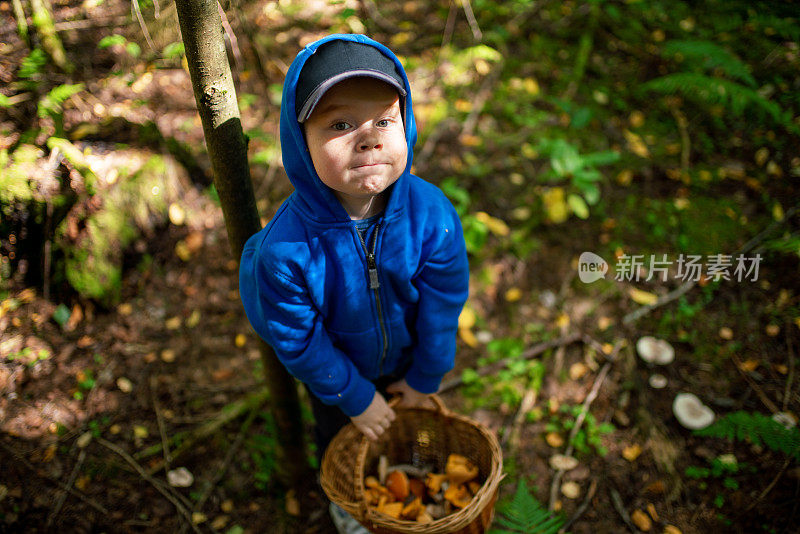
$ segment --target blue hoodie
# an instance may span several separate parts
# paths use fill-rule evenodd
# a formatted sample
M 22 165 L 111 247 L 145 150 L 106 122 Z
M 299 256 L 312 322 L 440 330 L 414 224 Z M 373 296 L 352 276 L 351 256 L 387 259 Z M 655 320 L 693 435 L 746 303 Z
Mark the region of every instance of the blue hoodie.
M 469 271 L 461 224 L 454 208 L 439 188 L 410 173 L 416 134 L 408 79 L 397 57 L 387 48 L 363 35 L 331 35 L 306 46 L 292 63 L 284 83 L 280 121 L 283 164 L 295 191 L 280 207 L 270 223 L 246 242 L 240 265 L 240 293 L 248 319 L 258 334 L 272 346 L 281 362 L 325 404 L 338 406 L 348 416 L 360 415 L 370 404 L 376 391 L 372 380 L 406 370 L 405 379 L 412 388 L 423 393 L 435 393 L 444 374 L 454 366 L 458 317 L 467 297 Z M 295 90 L 299 74 L 306 60 L 325 42 L 335 39 L 349 40 L 371 45 L 393 60 L 402 74 L 407 94 L 405 131 L 408 148 L 407 164 L 400 178 L 391 186 L 387 203 L 369 242 L 364 247 L 353 222 L 334 194 L 318 177 L 306 145 L 302 128 L 295 117 Z

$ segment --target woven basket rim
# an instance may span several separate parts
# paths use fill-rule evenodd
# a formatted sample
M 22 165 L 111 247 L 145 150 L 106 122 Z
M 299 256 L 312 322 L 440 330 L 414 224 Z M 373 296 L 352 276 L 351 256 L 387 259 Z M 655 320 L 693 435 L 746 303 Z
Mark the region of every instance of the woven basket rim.
M 410 411 L 420 410 L 437 412 L 440 417 L 453 419 L 476 430 L 490 451 L 490 470 L 483 484 L 467 506 L 447 516 L 426 524 L 420 524 L 413 521 L 395 519 L 367 506 L 364 496 L 364 470 L 370 442 L 350 423 L 333 439 L 350 439 L 354 436 L 361 440 L 354 466 L 355 500 L 350 500 L 338 490 L 326 475 L 325 466 L 334 459 L 328 456 L 333 447 L 327 449 L 323 458 L 320 480 L 323 489 L 330 499 L 361 522 L 379 528 L 410 534 L 442 534 L 456 531 L 469 525 L 478 518 L 486 507 L 493 504 L 501 481 L 504 477 L 502 470 L 502 451 L 496 436 L 483 425 L 463 415 L 455 413 L 446 408 L 438 396 L 432 395 L 435 407 L 395 408 L 399 410 Z

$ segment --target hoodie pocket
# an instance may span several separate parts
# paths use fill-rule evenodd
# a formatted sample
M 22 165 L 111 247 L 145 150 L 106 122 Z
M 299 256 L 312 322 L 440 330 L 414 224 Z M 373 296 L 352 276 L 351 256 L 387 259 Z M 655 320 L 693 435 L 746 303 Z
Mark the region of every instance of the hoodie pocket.
M 345 353 L 354 364 L 362 376 L 370 380 L 377 378 L 379 365 L 380 351 L 380 332 L 373 328 L 359 332 L 338 332 L 333 330 L 329 330 L 330 337 L 335 347 Z

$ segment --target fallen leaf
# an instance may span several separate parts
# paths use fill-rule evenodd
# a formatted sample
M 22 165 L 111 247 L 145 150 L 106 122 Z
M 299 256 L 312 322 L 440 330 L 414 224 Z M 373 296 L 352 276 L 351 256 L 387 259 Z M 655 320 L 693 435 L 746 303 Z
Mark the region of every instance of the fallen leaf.
M 207 521 L 207 517 L 204 513 L 200 512 L 193 512 L 191 518 L 192 516 L 192 522 L 195 524 L 199 524 L 203 523 Z
M 127 316 L 131 314 L 133 309 L 132 305 L 129 303 L 123 303 L 118 306 L 118 310 L 117 310 L 120 315 Z
M 565 221 L 569 215 L 564 189 L 560 187 L 553 187 L 542 192 L 542 199 L 547 216 L 550 221 L 557 224 Z
M 182 321 L 179 316 L 175 316 L 170 318 L 165 321 L 165 325 L 168 330 L 175 330 L 180 328 Z
M 647 506 L 647 510 L 650 516 L 653 520 L 654 521 L 658 522 L 659 520 L 659 516 L 656 510 L 654 505 L 652 503 L 648 503 Z
M 645 291 L 634 288 L 629 288 L 628 294 L 633 301 L 639 304 L 646 306 L 654 305 L 658 300 L 658 296 L 650 292 Z
M 628 143 L 629 149 L 635 154 L 643 158 L 649 158 L 650 154 L 648 149 L 645 143 L 639 135 L 632 132 L 626 129 L 622 132 Z
M 83 335 L 76 343 L 77 347 L 80 348 L 87 348 L 94 344 L 95 340 L 90 336 L 86 335 Z
M 565 313 L 560 313 L 556 319 L 556 324 L 559 328 L 563 330 L 567 328 L 570 324 L 570 320 L 569 316 Z
M 232 500 L 231 499 L 227 499 L 220 504 L 220 508 L 223 512 L 228 513 L 232 512 L 234 508 L 234 505 Z
M 245 335 L 240 333 L 236 335 L 235 340 L 235 346 L 239 348 L 243 347 L 246 343 L 247 339 Z
M 468 329 L 472 328 L 475 324 L 476 320 L 476 315 L 474 311 L 469 307 L 465 306 L 462 310 L 461 314 L 459 315 L 458 324 L 459 329 Z
M 599 330 L 603 331 L 607 329 L 614 324 L 614 320 L 606 316 L 602 316 L 598 319 L 597 323 Z
M 220 515 L 216 517 L 211 523 L 211 527 L 215 530 L 222 530 L 226 527 L 230 520 L 230 516 L 226 515 Z
M 664 528 L 663 534 L 682 534 L 682 531 L 676 527 L 672 525 L 666 525 Z
M 50 462 L 54 457 L 57 450 L 56 444 L 50 444 L 45 450 L 42 457 L 42 463 Z
M 149 434 L 149 432 L 146 427 L 138 425 L 135 425 L 133 428 L 134 437 L 137 438 L 141 439 L 146 438 Z
M 757 359 L 748 359 L 739 363 L 739 367 L 741 371 L 747 372 L 751 372 L 758 368 L 761 362 Z
M 637 509 L 631 515 L 631 519 L 636 526 L 641 530 L 647 532 L 651 530 L 652 526 L 652 522 L 646 513 L 641 510 Z
M 87 431 L 80 436 L 76 441 L 76 446 L 82 449 L 89 445 L 92 439 L 92 433 Z
M 758 166 L 763 166 L 769 158 L 769 148 L 763 147 L 757 150 L 755 154 L 754 160 Z
M 470 329 L 466 328 L 459 328 L 459 336 L 469 347 L 476 348 L 478 345 L 478 340 Z
M 175 361 L 176 357 L 176 354 L 174 350 L 170 349 L 164 349 L 161 353 L 161 359 L 165 362 L 171 362 Z
M 198 325 L 201 318 L 201 314 L 198 310 L 194 310 L 186 321 L 186 326 L 189 328 L 193 328 Z
M 571 380 L 578 380 L 583 377 L 589 372 L 589 368 L 585 364 L 581 362 L 576 362 L 570 366 L 569 371 L 569 375 Z
M 82 491 L 84 491 L 87 489 L 88 485 L 91 480 L 90 476 L 86 475 L 77 478 L 75 482 L 75 487 Z
M 578 483 L 573 481 L 569 481 L 562 484 L 561 491 L 564 496 L 570 499 L 575 499 L 579 497 L 580 493 L 580 487 Z
M 489 231 L 494 234 L 501 237 L 509 235 L 510 229 L 504 221 L 498 218 L 492 216 L 485 212 L 480 211 L 475 214 L 476 219 L 486 225 Z
M 185 221 L 186 215 L 185 211 L 179 204 L 175 203 L 171 203 L 168 212 L 169 218 L 172 223 L 177 226 L 183 225 Z
M 113 435 L 116 435 L 120 433 L 122 429 L 120 425 L 118 424 L 114 424 L 109 428 L 109 432 Z
M 514 287 L 507 290 L 505 294 L 505 298 L 507 302 L 516 302 L 520 300 L 522 296 L 522 291 L 518 288 Z
M 551 447 L 556 448 L 561 447 L 564 443 L 564 438 L 559 434 L 555 432 L 550 432 L 545 435 L 545 440 Z
M 288 514 L 296 517 L 300 516 L 300 504 L 293 489 L 290 489 L 286 495 L 285 509 Z
M 729 340 L 733 339 L 734 335 L 733 330 L 728 327 L 721 327 L 718 332 L 719 337 L 725 340 Z
M 622 455 L 627 461 L 632 462 L 638 458 L 641 454 L 642 450 L 641 446 L 637 444 L 633 444 L 624 448 L 622 452 Z
M 766 326 L 765 330 L 766 334 L 770 337 L 774 337 L 778 335 L 780 331 L 780 327 L 774 324 L 770 324 Z

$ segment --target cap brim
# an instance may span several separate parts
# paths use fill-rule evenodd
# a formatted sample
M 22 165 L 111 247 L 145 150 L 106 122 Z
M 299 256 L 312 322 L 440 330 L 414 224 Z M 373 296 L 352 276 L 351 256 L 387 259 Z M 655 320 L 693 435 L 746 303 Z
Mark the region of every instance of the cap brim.
M 369 77 L 383 81 L 394 87 L 399 93 L 401 97 L 405 97 L 406 93 L 405 88 L 393 77 L 378 71 L 363 69 L 359 70 L 353 70 L 344 72 L 327 79 L 314 89 L 305 101 L 298 114 L 297 121 L 303 123 L 308 119 L 323 96 L 332 86 L 346 79 L 354 77 Z

